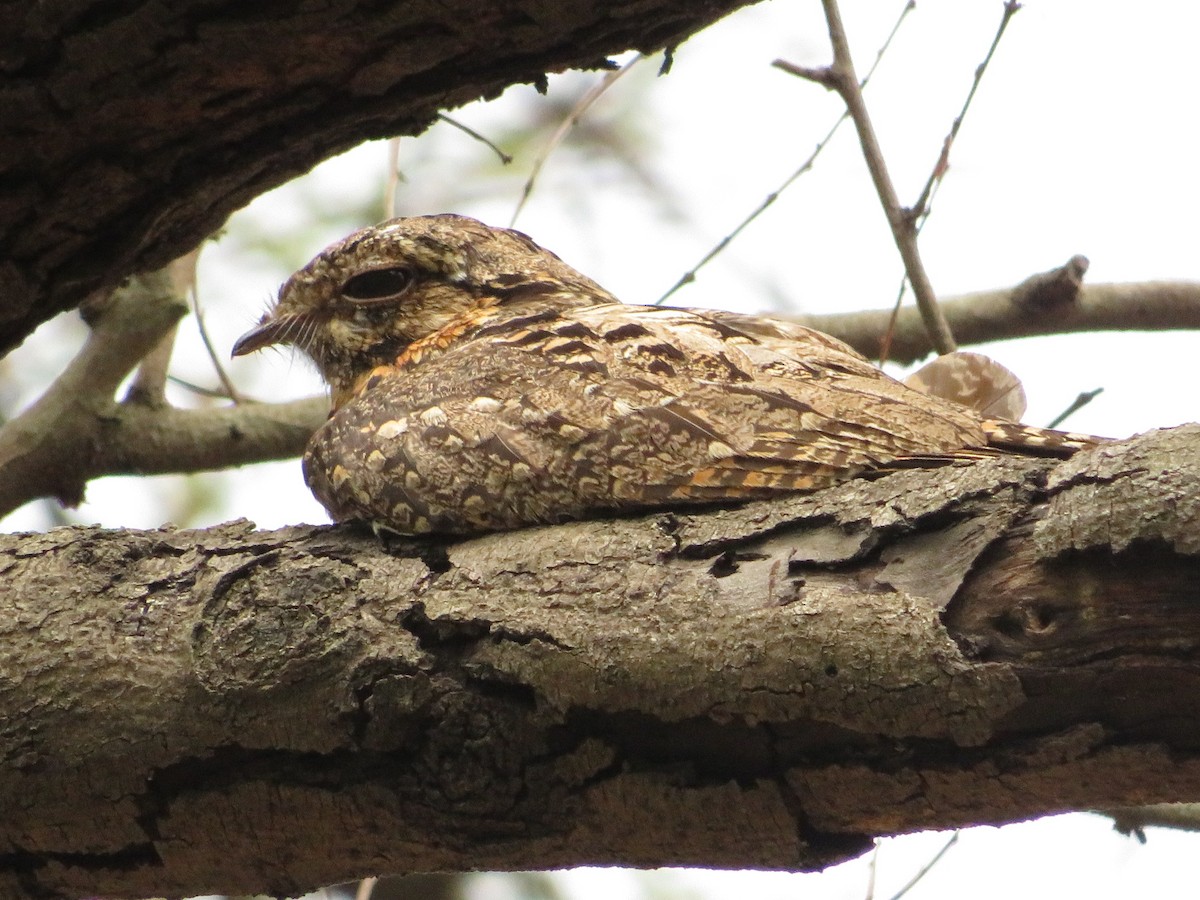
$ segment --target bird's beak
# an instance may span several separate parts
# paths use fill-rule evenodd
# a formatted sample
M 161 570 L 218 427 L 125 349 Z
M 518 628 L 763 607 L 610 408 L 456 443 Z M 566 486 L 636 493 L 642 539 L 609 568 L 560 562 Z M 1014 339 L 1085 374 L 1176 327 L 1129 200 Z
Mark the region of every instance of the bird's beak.
M 234 344 L 230 355 L 234 357 L 245 355 L 280 342 L 284 337 L 284 333 L 292 323 L 286 318 L 279 319 L 269 317 L 265 317 L 257 326 L 241 336 Z

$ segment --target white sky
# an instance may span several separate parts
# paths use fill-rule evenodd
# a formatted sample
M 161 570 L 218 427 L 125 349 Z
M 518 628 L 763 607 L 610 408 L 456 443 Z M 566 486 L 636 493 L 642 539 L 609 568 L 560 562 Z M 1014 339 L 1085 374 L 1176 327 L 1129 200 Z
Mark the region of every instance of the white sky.
M 1089 282 L 1200 278 L 1200 129 L 1196 115 L 1198 7 L 1164 0 L 1139 3 L 1030 0 L 1012 21 L 951 156 L 952 168 L 921 244 L 935 288 L 944 295 L 1009 285 L 1081 253 L 1090 258 Z M 841 110 L 836 97 L 768 66 L 775 57 L 817 66 L 830 58 L 818 2 L 776 0 L 738 13 L 679 48 L 671 75 L 656 80 L 657 59 L 634 71 L 597 104 L 588 121 L 601 121 L 638 95 L 637 127 L 647 136 L 645 161 L 678 205 L 673 214 L 608 162 L 581 166 L 568 148 L 553 157 L 517 226 L 629 302 L 652 302 L 802 161 Z M 847 127 L 808 174 L 672 303 L 760 311 L 789 307 L 808 312 L 889 306 L 902 271 L 852 134 Z M 1198 892 L 1190 854 L 1200 848 L 1193 836 L 1154 831 L 1146 847 L 1111 833 L 1103 819 L 1076 816 L 969 833 L 912 897 L 1177 897 Z M 1045 423 L 1082 391 L 1103 386 L 1106 392 L 1067 423 L 1071 429 L 1115 436 L 1200 419 L 1196 333 L 1126 333 L 1014 341 L 982 347 L 1021 376 L 1030 399 L 1029 423 Z M 999 22 L 1001 1 L 919 0 L 866 96 L 902 201 L 914 200 Z M 381 192 L 386 155 L 382 144 L 355 150 L 257 201 L 230 222 L 230 231 L 300 237 L 287 264 L 269 260 L 230 240 L 205 251 L 200 282 L 210 330 L 223 352 L 254 322 L 288 271 L 361 222 L 314 224 L 312 207 L 335 214 Z M 164 508 L 213 485 L 227 486 L 222 499 L 199 501 L 198 525 L 244 516 L 264 527 L 326 520 L 292 461 L 182 479 L 110 479 L 93 484 L 76 520 L 145 527 L 162 524 Z M 400 213 L 460 212 L 506 225 L 532 161 L 527 152 L 493 192 L 467 196 L 461 182 L 489 159 L 487 150 L 444 124 L 419 141 L 402 141 Z M 818 876 L 687 876 L 703 897 L 861 897 L 865 889 L 865 862 L 859 860 Z M 309 367 L 282 354 L 232 364 L 238 384 L 263 400 L 304 396 L 320 389 Z M 866 71 L 902 2 L 846 2 L 844 12 L 860 72 Z M 878 896 L 888 896 L 942 843 L 941 836 L 914 836 L 887 842 L 881 858 Z M 83 333 L 68 322 L 57 322 L 30 340 L 10 369 L 51 373 Z M 519 86 L 494 103 L 457 110 L 456 119 L 494 135 L 528 112 L 532 88 Z M 568 882 L 580 897 L 627 895 L 627 873 L 574 874 Z M 177 370 L 190 380 L 214 384 L 188 319 L 177 352 Z M 33 504 L 4 521 L 9 530 L 42 528 L 50 520 Z M 33 399 L 38 385 L 0 385 L 0 402 Z M 552 81 L 552 92 L 597 78 L 577 75 Z

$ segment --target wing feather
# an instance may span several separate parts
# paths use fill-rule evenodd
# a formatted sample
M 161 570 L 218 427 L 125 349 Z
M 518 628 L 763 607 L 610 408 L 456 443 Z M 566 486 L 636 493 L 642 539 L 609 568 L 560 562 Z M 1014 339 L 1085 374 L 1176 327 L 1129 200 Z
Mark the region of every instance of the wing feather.
M 489 321 L 485 338 L 468 337 L 420 365 L 399 371 L 341 408 L 323 431 L 355 432 L 356 458 L 367 459 L 374 450 L 387 460 L 403 460 L 387 488 L 359 489 L 340 508 L 386 496 L 394 509 L 408 505 L 424 530 L 467 531 L 578 517 L 598 509 L 629 508 L 665 503 L 739 500 L 822 486 L 868 469 L 938 463 L 977 453 L 986 443 L 978 415 L 899 384 L 836 340 L 788 322 L 705 311 L 608 304 L 566 311 L 559 319 L 540 317 L 535 324 Z M 360 518 L 395 516 L 395 511 L 355 508 Z M 382 427 L 403 419 L 407 427 Z

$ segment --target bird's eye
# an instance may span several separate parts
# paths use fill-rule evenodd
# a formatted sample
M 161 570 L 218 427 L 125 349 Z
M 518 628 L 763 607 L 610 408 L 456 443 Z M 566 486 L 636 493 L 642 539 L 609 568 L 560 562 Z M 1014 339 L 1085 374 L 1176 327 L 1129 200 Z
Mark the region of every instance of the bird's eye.
M 368 271 L 352 276 L 342 285 L 342 294 L 349 300 L 360 304 L 392 300 L 404 293 L 413 283 L 413 273 L 409 268 L 396 267 Z

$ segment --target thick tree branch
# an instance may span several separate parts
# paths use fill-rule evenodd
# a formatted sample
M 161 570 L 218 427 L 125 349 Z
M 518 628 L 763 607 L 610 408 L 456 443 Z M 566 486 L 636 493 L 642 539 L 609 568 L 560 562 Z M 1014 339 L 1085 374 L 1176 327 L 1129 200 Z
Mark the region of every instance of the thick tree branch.
M 4 74 L 0 102 L 0 353 L 19 343 L 39 323 L 134 272 L 154 270 L 196 246 L 234 210 L 320 161 L 367 139 L 420 132 L 442 111 L 569 67 L 605 66 L 606 55 L 634 48 L 648 52 L 676 43 L 746 0 L 617 0 L 600 4 L 571 0 L 503 6 L 474 0 L 428 3 L 351 1 L 332 4 L 215 5 L 196 1 L 119 4 L 87 0 L 63 5 L 6 3 L 0 6 L 0 65 Z
M 851 482 L 820 493 L 710 513 L 669 513 L 516 532 L 454 543 L 378 541 L 344 528 L 297 528 L 259 534 L 242 522 L 204 532 L 72 530 L 0 538 L 0 808 L 0 896 L 175 896 L 210 892 L 287 894 L 368 874 L 445 869 L 551 867 L 582 863 L 813 868 L 861 852 L 874 834 L 1016 819 L 1066 809 L 1200 800 L 1200 499 L 1200 425 L 1106 446 L 1063 463 L 1014 457 Z

